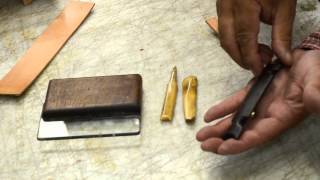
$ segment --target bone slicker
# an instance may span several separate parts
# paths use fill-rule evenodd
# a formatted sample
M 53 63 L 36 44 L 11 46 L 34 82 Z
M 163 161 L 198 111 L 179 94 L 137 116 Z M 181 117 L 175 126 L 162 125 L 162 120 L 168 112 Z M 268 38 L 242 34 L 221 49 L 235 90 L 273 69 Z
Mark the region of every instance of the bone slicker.
M 174 67 L 171 74 L 170 80 L 167 86 L 166 92 L 161 115 L 160 120 L 163 121 L 172 121 L 174 115 L 174 111 L 175 107 L 177 94 L 178 90 L 177 79 L 177 69 L 178 68 Z
M 197 109 L 196 105 L 197 99 L 197 86 L 198 84 L 197 77 L 193 76 L 189 76 L 183 80 L 182 86 L 183 90 L 183 103 L 184 115 L 186 122 L 191 122 L 195 120 L 196 118 L 196 113 Z

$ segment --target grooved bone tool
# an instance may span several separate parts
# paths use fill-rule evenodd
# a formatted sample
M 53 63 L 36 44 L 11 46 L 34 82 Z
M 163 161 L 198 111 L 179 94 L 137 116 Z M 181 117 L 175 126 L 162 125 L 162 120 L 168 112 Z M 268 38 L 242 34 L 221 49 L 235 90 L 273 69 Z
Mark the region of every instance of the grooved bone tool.
M 244 127 L 248 120 L 254 117 L 256 107 L 262 98 L 268 87 L 271 83 L 276 74 L 281 70 L 283 66 L 280 62 L 279 60 L 276 60 L 266 66 L 261 74 L 253 85 L 242 104 L 236 113 L 233 119 L 232 120 L 232 124 L 228 131 L 227 132 L 222 138 L 225 140 L 230 138 L 239 139 L 244 129 Z
M 188 76 L 188 77 L 184 79 L 182 84 L 183 90 L 183 103 L 184 115 L 186 122 L 191 122 L 195 121 L 196 117 L 196 113 L 197 109 L 196 105 L 197 97 L 197 91 L 198 81 L 196 76 Z
M 162 121 L 172 121 L 173 119 L 176 102 L 177 94 L 178 90 L 177 79 L 177 69 L 178 68 L 174 67 L 171 73 L 171 76 L 169 82 L 167 86 L 165 97 L 161 114 L 160 119 Z

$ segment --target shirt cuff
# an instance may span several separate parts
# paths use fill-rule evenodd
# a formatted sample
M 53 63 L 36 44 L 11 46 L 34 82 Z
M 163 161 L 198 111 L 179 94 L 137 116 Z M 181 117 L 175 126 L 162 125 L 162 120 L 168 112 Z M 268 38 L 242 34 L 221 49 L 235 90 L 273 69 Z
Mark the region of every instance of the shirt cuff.
M 300 45 L 299 44 L 298 48 L 308 50 L 320 50 L 320 31 L 312 33 L 308 36 L 308 37 L 304 39 Z

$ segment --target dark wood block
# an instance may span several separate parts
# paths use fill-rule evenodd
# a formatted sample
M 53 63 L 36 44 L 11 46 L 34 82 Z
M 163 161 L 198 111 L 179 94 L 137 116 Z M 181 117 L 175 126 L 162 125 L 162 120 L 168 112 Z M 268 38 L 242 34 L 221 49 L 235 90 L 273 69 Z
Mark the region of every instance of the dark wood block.
M 132 115 L 140 115 L 142 99 L 142 80 L 141 76 L 137 74 L 131 75 L 119 75 L 113 76 L 91 77 L 79 78 L 57 79 L 50 81 L 45 102 L 43 107 L 42 116 L 45 121 L 62 120 L 58 118 L 94 116 L 101 117 L 99 116 L 108 117 L 118 117 Z

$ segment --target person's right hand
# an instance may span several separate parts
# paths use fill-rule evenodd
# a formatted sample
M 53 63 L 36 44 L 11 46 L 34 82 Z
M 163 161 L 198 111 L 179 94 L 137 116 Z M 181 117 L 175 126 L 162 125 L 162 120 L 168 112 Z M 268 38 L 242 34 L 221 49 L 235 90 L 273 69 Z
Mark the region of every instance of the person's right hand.
M 232 117 L 244 99 L 250 88 L 250 85 L 246 87 L 227 99 L 209 109 L 205 116 L 205 121 L 210 122 L 224 117 L 224 119 L 214 125 L 203 127 L 197 134 L 197 138 L 201 143 L 201 147 L 204 151 L 208 151 L 224 155 L 240 153 L 247 150 L 267 142 L 276 137 L 291 127 L 302 121 L 307 114 L 312 113 L 320 113 L 320 51 L 311 51 L 295 50 L 294 55 L 294 64 L 292 67 L 283 69 L 277 74 L 272 83 L 256 108 L 256 116 L 246 124 L 245 129 L 239 140 L 232 139 L 224 140 L 222 138 L 231 125 Z
M 217 0 L 218 24 L 220 41 L 221 45 L 237 64 L 244 68 L 252 70 L 255 75 L 260 74 L 263 68 L 263 65 L 268 63 L 273 58 L 269 56 L 270 47 L 258 43 L 258 38 L 260 23 L 259 21 L 272 25 L 272 50 L 282 61 L 285 65 L 291 65 L 292 56 L 291 51 L 291 43 L 293 22 L 294 20 L 296 8 L 296 0 Z

